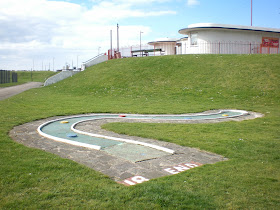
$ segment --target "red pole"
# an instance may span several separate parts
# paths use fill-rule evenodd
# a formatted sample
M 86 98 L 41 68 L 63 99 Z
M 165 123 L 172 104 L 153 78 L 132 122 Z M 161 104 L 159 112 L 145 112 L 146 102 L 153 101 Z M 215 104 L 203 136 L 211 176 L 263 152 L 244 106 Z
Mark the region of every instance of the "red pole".
M 111 52 L 110 57 L 112 60 L 112 30 L 110 30 L 110 50 Z
M 251 27 L 252 25 L 252 11 L 253 13 L 252 6 L 252 0 L 251 1 Z

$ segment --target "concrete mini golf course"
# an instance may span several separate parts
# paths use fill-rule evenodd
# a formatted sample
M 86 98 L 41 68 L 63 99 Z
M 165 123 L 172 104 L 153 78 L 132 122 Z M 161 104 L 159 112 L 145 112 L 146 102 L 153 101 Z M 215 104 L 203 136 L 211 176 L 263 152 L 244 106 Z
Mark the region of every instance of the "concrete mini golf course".
M 168 175 L 176 174 L 183 171 L 206 164 L 211 164 L 228 159 L 219 155 L 192 148 L 184 147 L 171 143 L 149 139 L 128 136 L 118 134 L 101 129 L 101 125 L 112 122 L 138 122 L 161 123 L 213 123 L 233 120 L 237 121 L 256 118 L 262 116 L 261 114 L 237 110 L 216 110 L 198 114 L 178 115 L 155 115 L 97 114 L 61 117 L 55 117 L 28 123 L 14 128 L 10 133 L 11 137 L 16 141 L 30 147 L 38 148 L 58 155 L 64 158 L 68 158 L 92 168 L 107 175 L 116 181 L 128 185 L 134 185 L 155 178 Z

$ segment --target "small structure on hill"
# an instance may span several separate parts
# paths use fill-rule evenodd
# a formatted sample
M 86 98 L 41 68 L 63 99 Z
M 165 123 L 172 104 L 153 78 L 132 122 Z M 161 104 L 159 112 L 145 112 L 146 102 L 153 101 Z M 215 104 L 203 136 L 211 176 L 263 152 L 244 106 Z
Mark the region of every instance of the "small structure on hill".
M 177 42 L 179 40 L 175 38 L 164 38 L 166 39 L 161 39 L 147 43 L 150 45 L 153 45 L 154 47 L 154 55 L 156 55 L 156 50 L 160 51 L 161 54 L 159 55 L 172 55 L 177 54 L 177 50 L 176 46 L 181 44 Z

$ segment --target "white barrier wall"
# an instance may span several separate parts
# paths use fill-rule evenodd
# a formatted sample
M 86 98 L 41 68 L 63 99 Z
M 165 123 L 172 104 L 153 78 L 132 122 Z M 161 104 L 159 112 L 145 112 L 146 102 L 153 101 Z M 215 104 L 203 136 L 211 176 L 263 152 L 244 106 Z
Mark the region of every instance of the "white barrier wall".
M 69 77 L 71 77 L 75 74 L 81 72 L 79 71 L 63 71 L 49 78 L 45 81 L 44 86 L 47 86 L 55 83 L 65 79 Z
M 88 61 L 83 64 L 85 68 L 87 68 L 94 65 L 104 62 L 108 60 L 108 55 L 102 54 L 104 55 L 100 55 Z

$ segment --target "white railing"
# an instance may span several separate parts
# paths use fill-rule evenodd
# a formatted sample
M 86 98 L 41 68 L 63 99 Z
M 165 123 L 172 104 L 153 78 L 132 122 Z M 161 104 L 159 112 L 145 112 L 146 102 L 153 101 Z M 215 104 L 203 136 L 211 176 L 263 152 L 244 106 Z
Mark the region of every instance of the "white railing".
M 108 56 L 107 55 L 103 53 L 104 54 L 100 54 L 84 62 L 83 62 L 82 66 L 82 70 L 84 70 L 84 69 L 97 64 L 108 60 Z

